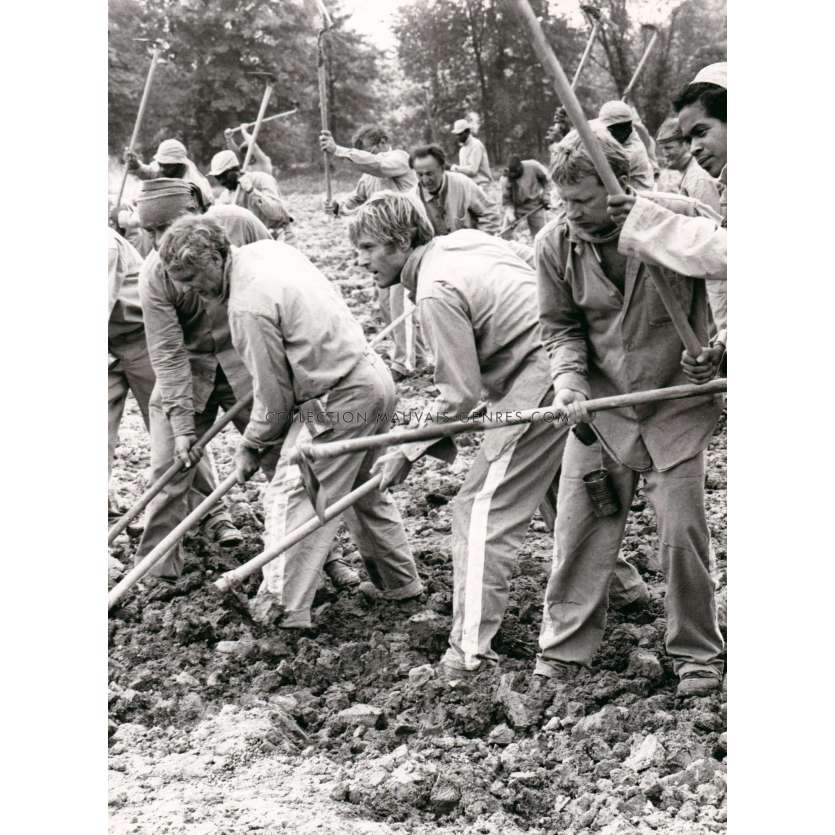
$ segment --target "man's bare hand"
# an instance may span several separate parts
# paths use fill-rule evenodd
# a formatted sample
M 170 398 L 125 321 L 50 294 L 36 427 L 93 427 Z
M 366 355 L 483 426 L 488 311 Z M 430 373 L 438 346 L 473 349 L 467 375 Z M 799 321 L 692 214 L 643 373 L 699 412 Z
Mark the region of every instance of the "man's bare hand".
M 128 148 L 125 149 L 123 158 L 127 166 L 128 170 L 134 170 L 140 167 L 140 162 L 136 153 Z
M 609 195 L 607 199 L 608 208 L 608 212 L 613 221 L 618 224 L 623 224 L 636 201 L 636 196 L 633 194 L 619 194 L 617 195 Z
M 412 466 L 412 462 L 398 449 L 378 459 L 375 463 L 372 469 L 372 475 L 382 471 L 384 475 L 379 489 L 384 490 L 401 483 L 407 478 Z
M 332 155 L 335 153 L 337 146 L 335 141 L 332 136 L 331 132 L 327 130 L 323 130 L 320 132 L 319 141 L 321 150 L 326 153 Z
M 185 435 L 177 435 L 174 439 L 174 455 L 186 468 L 190 468 L 194 464 L 198 462 L 202 456 L 203 452 L 203 448 L 195 443 L 197 439 L 195 434 L 189 434 Z
M 339 212 L 339 205 L 338 201 L 334 200 L 324 200 L 324 209 L 326 214 L 329 215 L 338 216 Z
M 260 454 L 255 450 L 242 444 L 240 444 L 236 452 L 235 459 L 235 470 L 237 483 L 242 484 L 246 483 L 258 469 L 260 464 Z
M 551 407 L 564 413 L 569 425 L 575 425 L 579 423 L 591 423 L 593 419 L 592 413 L 589 413 L 585 405 L 587 398 L 584 394 L 571 389 L 560 389 L 556 395 Z
M 704 347 L 698 357 L 693 358 L 686 350 L 682 352 L 681 366 L 687 379 L 692 383 L 701 385 L 710 381 L 715 377 L 725 351 L 724 346 L 720 343 L 713 347 Z

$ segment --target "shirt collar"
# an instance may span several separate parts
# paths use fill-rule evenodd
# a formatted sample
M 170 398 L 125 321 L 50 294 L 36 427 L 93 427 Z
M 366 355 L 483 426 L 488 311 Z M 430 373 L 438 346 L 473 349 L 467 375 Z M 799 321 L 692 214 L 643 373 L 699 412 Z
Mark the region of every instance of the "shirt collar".
M 420 186 L 421 191 L 424 196 L 424 201 L 429 202 L 435 200 L 442 203 L 446 196 L 448 180 L 448 176 L 445 171 L 444 174 L 441 187 L 437 193 L 433 194 L 424 189 L 423 186 Z
M 401 283 L 407 291 L 410 298 L 414 303 L 416 296 L 419 272 L 422 261 L 430 246 L 434 243 L 434 239 L 427 244 L 416 247 L 411 253 L 407 259 L 401 271 L 400 278 Z
M 222 279 L 221 290 L 221 297 L 223 301 L 228 301 L 230 292 L 230 281 L 231 273 L 237 253 L 238 247 L 230 245 L 229 253 L 225 261 Z

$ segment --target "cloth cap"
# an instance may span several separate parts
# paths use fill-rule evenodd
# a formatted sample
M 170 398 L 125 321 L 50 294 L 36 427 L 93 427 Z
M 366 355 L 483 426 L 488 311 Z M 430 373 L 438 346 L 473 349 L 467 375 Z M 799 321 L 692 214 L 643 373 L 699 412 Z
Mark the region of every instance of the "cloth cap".
M 619 123 L 633 121 L 633 117 L 632 108 L 627 104 L 619 100 L 613 100 L 605 103 L 601 106 L 598 116 L 600 123 L 607 127 Z
M 727 62 L 718 62 L 702 68 L 690 84 L 709 83 L 727 89 Z
M 466 130 L 471 129 L 470 123 L 465 119 L 459 119 L 455 121 L 455 122 L 451 131 L 454 134 L 458 134 L 462 133 Z
M 658 130 L 656 137 L 656 141 L 661 142 L 673 140 L 684 141 L 684 138 L 676 116 L 671 116 L 664 120 Z
M 141 227 L 154 228 L 170 223 L 193 208 L 197 208 L 197 200 L 194 194 L 193 185 L 181 179 L 173 178 L 157 178 L 143 182 L 136 206 Z
M 211 161 L 210 169 L 208 173 L 212 176 L 217 176 L 222 173 L 233 168 L 240 167 L 240 163 L 234 151 L 230 150 L 223 150 L 214 155 Z
M 187 152 L 185 147 L 179 140 L 173 139 L 168 139 L 161 142 L 154 157 L 154 161 L 160 164 L 170 164 L 185 163 L 187 159 Z

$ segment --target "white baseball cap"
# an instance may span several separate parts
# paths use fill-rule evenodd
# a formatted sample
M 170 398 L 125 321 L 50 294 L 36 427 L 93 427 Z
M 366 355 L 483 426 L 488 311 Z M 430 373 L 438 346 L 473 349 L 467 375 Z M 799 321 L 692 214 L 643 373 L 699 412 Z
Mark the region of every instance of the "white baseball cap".
M 451 131 L 454 134 L 459 134 L 464 132 L 464 131 L 472 128 L 469 122 L 465 119 L 459 119 L 455 121 L 455 122 Z
M 216 153 L 212 158 L 209 173 L 210 176 L 217 176 L 230 169 L 240 167 L 240 163 L 234 151 L 226 149 Z
M 634 120 L 632 109 L 629 105 L 620 100 L 613 100 L 605 103 L 601 106 L 598 116 L 601 125 L 608 126 Z

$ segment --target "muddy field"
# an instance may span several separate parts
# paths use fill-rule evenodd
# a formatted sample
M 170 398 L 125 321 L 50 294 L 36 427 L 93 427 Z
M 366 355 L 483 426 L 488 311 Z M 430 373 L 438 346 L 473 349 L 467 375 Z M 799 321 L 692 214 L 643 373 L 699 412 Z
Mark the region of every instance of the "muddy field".
M 649 582 L 654 598 L 650 609 L 628 619 L 613 612 L 595 666 L 581 676 L 568 700 L 556 702 L 536 724 L 513 691 L 524 691 L 533 665 L 552 540 L 536 517 L 519 556 L 508 611 L 495 646 L 502 656 L 500 669 L 453 688 L 435 678 L 433 667 L 444 649 L 451 609 L 450 504 L 479 443 L 475 436 L 462 436 L 459 459 L 452 468 L 430 459 L 417 463 L 408 482 L 395 491 L 427 592 L 422 602 L 377 603 L 356 592 L 336 592 L 325 578 L 317 596 L 313 629 L 294 637 L 267 631 L 252 621 L 241 598 L 223 597 L 210 591 L 212 579 L 261 551 L 263 475 L 229 494 L 229 506 L 246 542 L 225 552 L 196 534 L 187 538 L 186 572 L 174 588 L 132 590 L 109 618 L 110 829 L 114 833 L 515 833 L 519 832 L 624 835 L 628 833 L 711 833 L 726 831 L 725 694 L 682 702 L 675 698 L 675 680 L 664 652 L 663 583 L 654 560 L 656 528 L 652 509 L 638 494 L 631 511 L 623 550 Z M 354 263 L 342 220 L 327 219 L 320 210 L 319 182 L 298 178 L 283 184 L 294 216 L 296 244 L 335 282 L 370 336 L 380 329 L 371 281 Z M 112 483 L 115 499 L 127 506 L 145 488 L 149 459 L 148 437 L 132 400 L 122 427 Z M 708 450 L 707 502 L 721 585 L 725 579 L 726 444 L 723 424 Z M 430 378 L 423 376 L 399 383 L 400 408 L 417 407 L 435 394 Z M 110 550 L 111 586 L 131 563 L 136 542 L 123 535 Z M 221 477 L 229 472 L 238 436 L 230 428 L 212 446 Z M 344 531 L 339 536 L 347 559 L 362 573 L 362 561 Z M 242 590 L 251 597 L 259 581 L 254 577 Z

